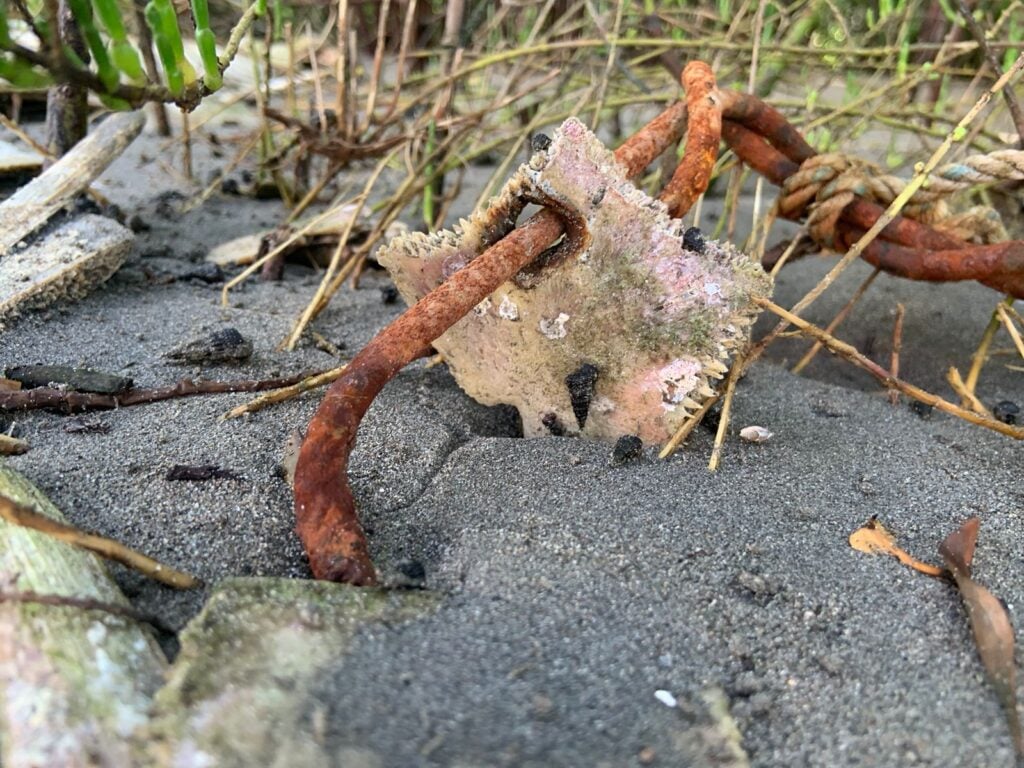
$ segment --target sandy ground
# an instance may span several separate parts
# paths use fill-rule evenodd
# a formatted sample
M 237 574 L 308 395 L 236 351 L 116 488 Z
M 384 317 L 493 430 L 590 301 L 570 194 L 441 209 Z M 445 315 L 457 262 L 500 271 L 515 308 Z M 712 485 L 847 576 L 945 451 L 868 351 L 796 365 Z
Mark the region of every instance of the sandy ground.
M 778 365 L 799 358 L 805 342 L 780 342 L 738 388 L 733 426 L 765 425 L 775 436 L 764 446 L 729 440 L 719 473 L 705 471 L 712 436 L 703 429 L 670 461 L 646 457 L 623 467 L 610 467 L 608 445 L 561 438 L 521 440 L 508 409 L 480 407 L 461 392 L 443 367 L 411 366 L 377 399 L 361 431 L 350 474 L 375 557 L 389 580 L 422 565 L 426 587 L 442 596 L 436 613 L 397 626 L 368 625 L 348 652 L 303 696 L 326 711 L 327 743 L 366 750 L 382 766 L 544 765 L 634 765 L 647 747 L 657 765 L 716 765 L 688 736 L 702 691 L 724 690 L 753 766 L 1013 765 L 1004 716 L 983 677 L 960 600 L 948 585 L 849 549 L 846 537 L 870 516 L 878 514 L 911 552 L 934 562 L 936 544 L 970 514 L 982 519 L 975 574 L 1018 614 L 1023 604 L 1021 446 L 940 414 L 918 414 L 905 401 L 893 407 L 869 378 L 825 353 L 799 378 Z M 76 417 L 37 412 L 12 417 L 33 449 L 8 461 L 46 492 L 74 522 L 195 572 L 212 585 L 231 575 L 309 576 L 279 466 L 288 435 L 306 424 L 318 400 L 309 396 L 241 420 L 222 421 L 217 417 L 249 395 L 192 398 Z M 279 220 L 279 204 L 218 195 L 183 217 L 163 192 L 182 185 L 155 161 L 160 145 L 146 136 L 109 170 L 100 187 L 123 209 L 147 222 L 128 263 L 108 284 L 81 302 L 27 315 L 0 335 L 0 367 L 30 363 L 74 363 L 131 376 L 139 386 L 167 383 L 189 374 L 221 379 L 268 376 L 336 365 L 337 360 L 307 342 L 291 354 L 274 350 L 315 288 L 317 275 L 292 265 L 281 283 L 249 282 L 221 308 L 218 284 L 160 278 L 188 273 L 212 245 Z M 839 335 L 887 363 L 894 306 L 906 305 L 902 370 L 909 380 L 942 393 L 948 365 L 965 368 L 998 296 L 977 285 L 932 286 L 882 277 Z M 381 302 L 386 277 L 371 274 L 358 291 L 345 291 L 315 323 L 315 329 L 351 354 L 402 308 Z M 198 369 L 172 365 L 161 356 L 182 341 L 229 325 L 256 346 L 245 364 Z M 202 607 L 203 592 L 177 593 L 118 568 L 117 579 L 136 605 L 180 627 Z M 1002 354 L 987 365 L 979 392 L 985 403 L 1024 399 L 1021 375 Z M 807 258 L 784 272 L 775 297 L 791 305 L 833 262 Z M 870 270 L 857 264 L 807 316 L 826 323 Z M 237 472 L 239 478 L 187 483 L 165 479 L 176 464 L 213 464 Z M 103 422 L 108 432 L 68 433 L 71 420 Z M 675 709 L 654 698 L 660 688 L 678 697 Z M 198 157 L 202 175 L 217 161 Z

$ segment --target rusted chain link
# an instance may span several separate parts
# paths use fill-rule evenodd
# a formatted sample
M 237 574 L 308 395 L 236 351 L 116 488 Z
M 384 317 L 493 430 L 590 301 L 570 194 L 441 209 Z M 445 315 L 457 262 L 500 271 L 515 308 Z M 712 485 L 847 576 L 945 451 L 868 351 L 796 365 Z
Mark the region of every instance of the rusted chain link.
M 951 233 L 905 216 L 897 216 L 864 251 L 864 260 L 888 272 L 912 279 L 943 282 L 973 279 L 998 291 L 1024 299 L 1024 240 L 974 245 Z M 723 105 L 722 136 L 741 160 L 779 186 L 783 185 L 817 154 L 778 111 L 753 96 L 733 91 L 722 91 Z M 819 226 L 811 233 L 820 246 L 845 251 L 875 224 L 884 209 L 877 203 L 856 194 L 843 196 L 835 205 L 839 213 L 827 219 L 833 226 Z M 786 218 L 801 219 L 807 208 L 794 205 L 787 211 L 781 211 Z M 976 170 L 965 170 L 961 174 L 965 182 Z M 813 200 L 815 194 L 808 194 L 806 204 Z M 1015 168 L 1016 156 L 1009 163 Z M 956 177 L 956 169 L 947 174 Z M 1001 160 L 1012 157 L 1003 153 Z M 954 177 L 945 182 L 956 183 Z

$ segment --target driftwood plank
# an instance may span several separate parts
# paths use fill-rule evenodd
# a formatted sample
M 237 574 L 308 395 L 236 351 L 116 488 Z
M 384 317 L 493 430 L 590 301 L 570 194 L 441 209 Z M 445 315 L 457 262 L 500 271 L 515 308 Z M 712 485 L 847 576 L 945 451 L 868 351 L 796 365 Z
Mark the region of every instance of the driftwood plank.
M 82 296 L 91 288 L 109 278 L 123 262 L 134 240 L 131 231 L 114 221 L 100 216 L 87 214 L 62 223 L 26 247 L 0 259 L 0 331 L 6 320 L 23 310 L 48 304 L 61 299 Z
M 0 175 L 8 175 L 20 173 L 38 173 L 42 166 L 43 157 L 33 150 L 25 149 L 6 141 L 0 141 Z
M 65 766 L 72 768 L 99 765 L 132 766 L 131 744 L 146 724 L 151 698 L 161 683 L 166 661 L 152 637 L 131 619 L 92 609 L 7 600 L 7 592 L 86 599 L 125 607 L 130 606 L 97 556 L 32 530 L 0 521 L 0 579 L 5 600 L 0 601 L 0 726 L 0 764 L 7 766 Z M 61 521 L 62 514 L 38 489 L 0 460 L 0 493 Z
M 146 120 L 141 112 L 117 113 L 106 119 L 86 138 L 47 170 L 0 205 L 0 262 L 14 247 L 46 222 L 51 216 L 90 184 L 125 148 L 140 132 Z

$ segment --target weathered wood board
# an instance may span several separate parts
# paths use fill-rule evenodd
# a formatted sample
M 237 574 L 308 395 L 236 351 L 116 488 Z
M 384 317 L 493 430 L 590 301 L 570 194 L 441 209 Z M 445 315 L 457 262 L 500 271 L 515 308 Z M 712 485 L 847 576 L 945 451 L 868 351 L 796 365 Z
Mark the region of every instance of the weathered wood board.
M 0 331 L 6 321 L 23 310 L 45 305 L 64 298 L 77 298 L 110 277 L 123 262 L 130 250 L 134 237 L 130 230 L 110 219 L 91 214 L 86 214 L 62 223 L 27 246 L 0 258 Z
M 141 112 L 118 113 L 106 119 L 88 136 L 38 177 L 23 187 L 0 205 L 0 264 L 12 249 L 44 224 L 48 219 L 88 186 L 124 149 L 138 135 L 145 123 L 145 119 Z

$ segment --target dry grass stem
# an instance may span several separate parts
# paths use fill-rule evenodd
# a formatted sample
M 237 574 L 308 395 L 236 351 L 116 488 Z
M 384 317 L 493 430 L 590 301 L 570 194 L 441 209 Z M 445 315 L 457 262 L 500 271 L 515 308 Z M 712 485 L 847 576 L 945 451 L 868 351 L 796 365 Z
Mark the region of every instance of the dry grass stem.
M 844 306 L 826 327 L 826 332 L 833 333 L 846 319 L 880 273 L 880 270 L 876 268 L 861 284 Z M 793 374 L 799 374 L 807 367 L 823 346 L 820 342 L 815 342 L 808 351 L 792 369 Z
M 1014 320 L 1011 316 L 1006 304 L 1001 302 L 997 307 L 997 312 L 1002 323 L 1011 337 L 1018 352 L 1023 359 L 1024 357 L 1024 342 Z
M 1006 424 L 962 408 L 922 389 L 892 376 L 889 372 L 879 366 L 850 345 L 835 338 L 822 329 L 811 324 L 768 299 L 756 299 L 758 304 L 777 315 L 809 336 L 819 340 L 829 349 L 858 367 L 873 375 L 887 388 L 893 388 L 906 395 L 925 404 L 974 424 L 981 426 L 1015 439 L 1024 440 L 1024 428 Z
M 665 459 L 673 455 L 678 448 L 689 436 L 695 427 L 700 424 L 710 410 L 719 401 L 719 396 L 715 395 L 704 401 L 699 409 L 692 414 L 680 427 L 672 437 L 663 447 L 659 454 L 659 459 Z
M 309 377 L 295 384 L 270 391 L 228 411 L 221 418 L 225 420 L 238 417 L 250 413 L 254 413 L 271 405 L 293 399 L 304 393 L 326 385 L 336 380 L 344 372 L 346 365 L 338 367 Z
M 972 358 L 972 362 L 965 381 L 965 390 L 973 395 L 976 388 L 983 367 L 988 358 L 990 348 L 1000 324 L 1000 318 L 998 307 L 993 311 L 977 348 Z M 999 303 L 1004 304 L 1012 303 L 1013 299 L 1009 297 Z M 962 404 L 967 405 L 966 399 Z
M 890 368 L 891 375 L 895 378 L 899 378 L 900 354 L 902 343 L 905 309 L 903 303 L 897 303 L 893 329 Z M 895 390 L 891 390 L 889 394 L 890 403 L 894 406 L 899 402 L 899 393 Z
M 950 367 L 947 373 L 947 381 L 956 394 L 961 397 L 961 403 L 976 413 L 987 417 L 991 417 L 991 413 L 981 402 L 972 391 L 968 388 L 963 380 L 959 371 L 956 367 Z
M 731 368 L 726 384 L 720 418 L 712 452 L 708 466 L 709 471 L 716 471 L 720 462 L 721 453 L 728 427 L 733 399 L 737 382 L 742 375 L 743 365 L 742 355 L 738 354 Z
M 195 577 L 173 568 L 110 539 L 88 533 L 69 525 L 59 522 L 28 507 L 15 502 L 5 496 L 0 495 L 0 518 L 11 524 L 33 529 L 63 542 L 86 549 L 138 571 L 164 584 L 180 589 L 188 589 L 201 586 L 202 582 Z

